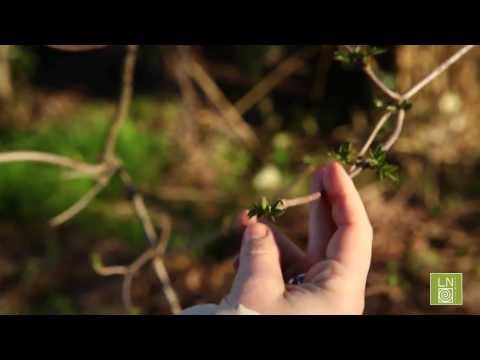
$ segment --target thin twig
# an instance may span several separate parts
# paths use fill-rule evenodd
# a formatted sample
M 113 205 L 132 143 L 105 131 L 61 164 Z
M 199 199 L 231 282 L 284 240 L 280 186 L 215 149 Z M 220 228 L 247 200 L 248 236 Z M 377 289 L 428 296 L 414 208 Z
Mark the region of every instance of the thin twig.
M 177 295 L 173 289 L 166 267 L 161 257 L 156 257 L 153 262 L 153 266 L 157 276 L 160 280 L 162 284 L 164 293 L 167 300 L 170 306 L 171 312 L 175 315 L 181 312 L 182 310 L 179 300 Z
M 97 182 L 95 186 L 89 191 L 73 205 L 69 208 L 63 212 L 52 219 L 48 224 L 52 227 L 57 227 L 61 225 L 70 220 L 76 216 L 88 206 L 100 193 L 102 191 L 107 187 L 110 182 L 110 180 L 114 173 L 114 170 L 110 174 L 100 177 Z
M 378 134 L 388 120 L 391 116 L 393 112 L 387 112 L 380 119 L 375 127 L 364 145 L 360 151 L 358 155 L 358 157 L 363 157 L 367 152 L 371 146 L 375 139 Z
M 120 176 L 126 187 L 131 194 L 131 200 L 134 207 L 136 213 L 143 226 L 146 237 L 151 246 L 155 245 L 157 241 L 157 235 L 156 231 L 144 202 L 143 196 L 137 190 L 133 182 L 131 177 L 126 170 L 122 169 L 120 172 Z
M 281 209 L 285 210 L 292 207 L 300 206 L 308 204 L 318 200 L 322 197 L 320 192 L 316 192 L 306 196 L 294 198 L 294 199 L 280 199 Z
M 305 66 L 305 61 L 310 57 L 316 54 L 320 49 L 318 46 L 313 49 L 308 49 L 303 51 L 299 54 L 295 54 L 289 57 L 278 65 L 278 66 L 245 95 L 235 103 L 235 107 L 237 108 L 239 113 L 243 115 L 256 105 L 274 89 L 294 73 L 298 71 Z
M 137 45 L 127 45 L 127 53 L 123 69 L 122 84 L 122 90 L 120 98 L 110 130 L 107 139 L 104 155 L 104 159 L 108 160 L 114 157 L 120 129 L 123 125 L 128 115 L 133 92 L 133 87 L 134 71 L 136 62 L 138 47 Z
M 23 162 L 31 162 L 44 163 L 61 167 L 72 169 L 78 172 L 91 176 L 99 176 L 106 168 L 105 164 L 90 164 L 72 159 L 67 157 L 48 153 L 32 151 L 13 151 L 11 152 L 4 152 L 0 153 L 0 163 Z
M 363 171 L 363 167 L 358 167 L 354 170 L 351 170 L 349 173 L 350 178 L 353 179 L 357 176 Z
M 123 276 L 128 272 L 128 268 L 124 266 L 105 266 L 101 265 L 103 266 L 98 266 L 94 269 L 97 274 L 107 277 L 108 276 L 117 276 L 115 275 Z
M 382 146 L 382 151 L 388 152 L 398 140 L 400 136 L 403 129 L 406 112 L 404 109 L 399 109 L 397 117 L 396 126 L 393 132 L 390 136 L 385 142 Z M 363 161 L 363 157 L 370 148 L 372 143 L 376 136 L 371 136 L 375 133 L 372 132 L 372 135 L 370 135 L 369 139 L 357 157 L 356 164 L 351 167 L 349 171 L 349 176 L 353 179 L 359 175 L 363 171 L 367 165 L 367 163 Z M 389 116 L 383 121 L 385 122 L 389 119 L 392 113 L 386 113 L 381 120 L 388 114 Z M 381 122 L 379 122 L 374 130 L 378 129 Z
M 387 152 L 388 151 L 392 148 L 399 138 L 403 129 L 406 112 L 404 109 L 400 109 L 397 116 L 396 127 L 393 133 L 392 134 L 382 147 L 383 151 Z
M 373 70 L 371 64 L 368 63 L 363 66 L 363 70 L 365 73 L 380 90 L 391 99 L 399 101 L 401 100 L 401 94 L 398 93 L 390 89 L 377 75 Z M 355 47 L 348 45 L 343 45 L 348 51 L 352 53 L 355 52 Z
M 151 260 L 154 260 L 154 268 L 157 276 L 161 283 L 172 313 L 175 314 L 182 310 L 178 298 L 172 286 L 163 261 L 163 256 L 165 252 L 171 231 L 171 222 L 168 216 L 164 214 L 160 216 L 162 231 L 161 239 L 159 239 L 151 218 L 145 205 L 143 197 L 136 189 L 130 176 L 123 168 L 120 173 L 121 178 L 129 191 L 133 192 L 131 200 L 136 214 L 142 224 L 146 236 L 152 247 L 139 257 L 129 268 L 129 270 L 125 277 L 123 285 L 123 297 L 125 305 L 128 309 L 132 309 L 132 303 L 130 295 L 131 284 L 136 273 L 147 263 Z
M 182 110 L 183 126 L 179 127 L 179 133 L 183 134 L 179 138 L 180 143 L 184 145 L 187 149 L 187 151 L 195 147 L 198 140 L 198 133 L 197 124 L 193 116 L 197 113 L 198 105 L 197 93 L 196 95 L 194 84 L 186 69 L 190 60 L 191 56 L 188 46 L 177 46 L 177 54 L 169 63 L 170 66 L 178 83 L 181 94 L 183 106 Z
M 150 261 L 151 261 L 153 257 L 154 249 L 150 248 L 145 252 L 136 260 L 128 267 L 128 271 L 125 275 L 122 286 L 122 298 L 125 306 L 128 311 L 134 308 L 133 303 L 131 299 L 131 290 L 132 284 L 134 277 L 141 269 L 145 265 Z
M 235 107 L 226 97 L 215 82 L 206 71 L 195 59 L 191 58 L 187 67 L 188 73 L 195 81 L 210 100 L 223 116 L 233 133 L 237 135 L 249 148 L 254 148 L 260 144 L 258 137 Z
M 356 159 L 359 159 L 365 156 L 378 134 L 381 130 L 387 121 L 388 121 L 392 114 L 392 112 L 386 112 L 380 119 L 371 133 L 369 137 L 358 154 Z M 357 166 L 353 164 L 349 171 L 352 173 L 356 170 Z
M 383 93 L 389 97 L 394 100 L 399 100 L 401 99 L 401 95 L 394 91 L 388 88 L 384 82 L 380 80 L 376 74 L 374 72 L 370 64 L 367 64 L 364 68 L 364 72 Z
M 422 80 L 418 83 L 410 90 L 403 95 L 402 98 L 404 100 L 409 100 L 418 93 L 422 89 L 429 84 L 444 72 L 451 66 L 455 63 L 462 57 L 475 47 L 477 45 L 466 45 L 449 58 L 434 70 Z

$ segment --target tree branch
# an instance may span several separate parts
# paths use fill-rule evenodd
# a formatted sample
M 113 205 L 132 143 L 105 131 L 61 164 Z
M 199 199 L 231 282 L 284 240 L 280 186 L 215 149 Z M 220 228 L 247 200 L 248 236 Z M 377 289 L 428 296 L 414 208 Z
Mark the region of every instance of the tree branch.
M 399 104 L 404 101 L 408 101 L 425 87 L 433 81 L 477 45 L 467 45 L 462 48 L 440 65 L 410 90 L 402 95 L 391 90 L 378 78 L 369 65 L 364 66 L 363 69 L 370 79 L 389 97 L 394 100 Z M 394 112 L 390 111 L 383 115 L 369 136 L 366 142 L 360 151 L 354 164 L 349 170 L 349 176 L 353 179 L 361 173 L 367 165 L 362 159 L 370 148 L 381 129 Z M 406 115 L 406 110 L 399 107 L 396 121 L 396 125 L 394 131 L 381 147 L 383 151 L 388 152 L 398 140 L 403 129 Z M 290 201 L 298 202 L 303 205 L 318 199 L 314 193 L 310 202 L 309 196 L 293 199 Z M 348 51 L 352 52 L 356 49 L 349 45 L 344 45 Z
M 320 192 L 316 192 L 308 195 L 307 196 L 299 197 L 292 199 L 281 199 L 280 201 L 282 210 L 287 210 L 288 208 L 305 205 L 311 203 L 320 199 L 321 198 L 321 194 Z
M 165 213 L 160 216 L 162 232 L 161 238 L 159 239 L 151 218 L 145 205 L 143 197 L 136 189 L 130 176 L 125 170 L 121 170 L 121 178 L 127 189 L 131 194 L 131 200 L 136 214 L 142 224 L 145 235 L 152 247 L 139 257 L 137 261 L 130 266 L 123 283 L 123 297 L 125 305 L 128 309 L 132 309 L 132 304 L 130 292 L 131 288 L 131 284 L 134 276 L 145 264 L 152 260 L 156 274 L 161 283 L 172 313 L 176 314 L 181 311 L 180 303 L 171 283 L 163 261 L 163 257 L 171 234 L 171 220 Z
M 459 59 L 465 55 L 477 45 L 467 45 L 463 47 L 434 70 L 422 80 L 418 83 L 410 90 L 402 96 L 402 100 L 409 100 L 430 83 L 443 73 L 451 66 L 456 63 Z
M 401 100 L 401 95 L 394 91 L 388 88 L 384 82 L 382 82 L 374 72 L 370 64 L 368 64 L 363 68 L 365 73 L 380 90 L 386 95 L 390 98 L 397 101 Z
M 74 160 L 70 158 L 49 153 L 30 151 L 13 151 L 11 152 L 0 152 L 0 163 L 23 162 L 31 162 L 44 163 L 61 167 L 72 169 L 78 172 L 94 177 L 101 175 L 106 169 L 106 164 L 90 164 L 83 162 Z
M 191 58 L 187 67 L 186 68 L 189 74 L 195 81 L 210 100 L 223 116 L 233 133 L 238 137 L 250 148 L 254 148 L 260 144 L 257 136 L 235 107 L 226 97 L 214 81 L 200 64 L 195 59 Z
M 360 159 L 364 157 L 370 148 L 375 139 L 380 131 L 392 115 L 392 112 L 386 112 L 380 119 L 371 133 L 369 137 L 358 154 L 356 159 Z M 357 165 L 352 165 L 352 166 L 348 172 L 352 173 L 357 169 Z
M 120 129 L 123 125 L 127 117 L 132 98 L 133 90 L 134 71 L 137 57 L 138 47 L 137 45 L 127 45 L 127 52 L 123 69 L 122 82 L 122 90 L 120 98 L 112 124 L 108 135 L 104 155 L 104 160 L 109 160 L 114 157 Z
M 65 223 L 70 220 L 76 216 L 82 211 L 99 195 L 101 191 L 107 187 L 111 179 L 114 174 L 114 171 L 112 171 L 108 174 L 100 177 L 97 182 L 95 186 L 73 205 L 69 208 L 51 220 L 50 219 L 49 225 L 52 227 L 57 227 Z
M 396 127 L 393 133 L 392 134 L 382 147 L 382 149 L 386 152 L 388 152 L 393 146 L 396 143 L 400 136 L 403 129 L 404 122 L 406 114 L 406 112 L 404 109 L 400 109 L 397 116 Z
M 313 49 L 308 49 L 303 51 L 299 54 L 292 55 L 282 62 L 270 73 L 246 94 L 241 99 L 236 102 L 235 106 L 240 114 L 244 114 L 247 112 L 257 104 L 270 93 L 273 89 L 279 85 L 294 73 L 298 71 L 305 66 L 305 61 L 309 58 L 317 53 L 321 48 L 315 48 Z

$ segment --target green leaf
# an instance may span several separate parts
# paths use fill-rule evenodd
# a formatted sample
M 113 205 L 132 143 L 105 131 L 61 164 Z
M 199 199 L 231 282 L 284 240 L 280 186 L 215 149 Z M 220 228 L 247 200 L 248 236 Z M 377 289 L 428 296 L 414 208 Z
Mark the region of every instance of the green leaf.
M 387 49 L 380 47 L 376 46 L 360 45 L 355 45 L 350 52 L 350 50 L 343 48 L 339 49 L 334 56 L 335 59 L 343 64 L 348 67 L 363 66 L 369 61 L 371 57 L 379 55 L 385 53 Z
M 385 164 L 385 165 L 378 169 L 378 174 L 381 180 L 388 179 L 392 181 L 397 182 L 399 179 L 399 173 L 398 166 L 393 165 L 389 164 Z
M 354 161 L 353 160 L 353 153 L 352 144 L 350 143 L 345 143 L 340 145 L 337 151 L 332 153 L 328 153 L 329 156 L 340 162 L 344 165 L 352 165 Z
M 398 102 L 391 100 L 384 100 L 376 98 L 373 101 L 374 107 L 380 110 L 388 111 L 391 112 L 395 112 L 401 109 L 405 110 L 409 110 L 411 109 L 413 105 L 410 101 L 406 100 L 404 101 Z
M 264 197 L 262 197 L 261 203 L 261 207 L 263 211 L 266 211 L 268 209 L 269 205 L 268 200 Z
M 366 160 L 370 168 L 375 169 L 380 180 L 389 179 L 393 181 L 398 181 L 399 178 L 398 173 L 398 166 L 390 164 L 387 161 L 386 152 L 383 150 L 381 145 L 380 145 L 373 149 L 374 150 L 370 149 L 368 158 Z
M 251 219 L 251 217 L 256 216 L 259 218 L 266 218 L 274 222 L 275 222 L 277 218 L 285 213 L 285 209 L 282 208 L 282 204 L 280 200 L 275 202 L 272 206 L 264 196 L 261 200 L 259 203 L 255 204 L 249 209 L 248 215 Z

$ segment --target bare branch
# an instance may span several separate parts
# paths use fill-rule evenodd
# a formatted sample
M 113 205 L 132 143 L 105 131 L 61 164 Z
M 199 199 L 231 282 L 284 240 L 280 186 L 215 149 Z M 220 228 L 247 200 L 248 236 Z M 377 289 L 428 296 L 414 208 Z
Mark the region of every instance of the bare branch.
M 285 210 L 289 208 L 308 204 L 313 202 L 316 201 L 321 198 L 321 194 L 320 192 L 316 192 L 305 196 L 292 199 L 281 199 L 280 201 L 282 210 Z
M 11 152 L 4 152 L 0 153 L 0 163 L 21 162 L 31 162 L 44 163 L 61 167 L 72 169 L 80 173 L 95 177 L 104 172 L 106 168 L 105 164 L 90 164 L 83 162 L 74 160 L 70 158 L 58 155 L 48 153 L 32 151 L 13 151 Z
M 404 122 L 406 114 L 406 110 L 402 109 L 398 112 L 396 124 L 396 127 L 394 131 L 390 137 L 385 143 L 382 147 L 382 149 L 386 152 L 390 150 L 399 138 L 403 129 Z
M 171 311 L 173 315 L 180 313 L 182 309 L 177 295 L 173 289 L 167 270 L 163 261 L 161 257 L 156 257 L 153 262 L 154 269 L 156 273 L 162 284 L 164 293 L 170 306 Z
M 475 47 L 477 45 L 467 45 L 463 47 L 443 63 L 440 65 L 422 80 L 418 83 L 410 90 L 401 97 L 405 100 L 409 100 L 414 96 L 421 90 L 443 73 L 451 66 L 455 63 L 462 57 Z
M 349 171 L 349 174 L 350 178 L 354 179 L 357 176 L 363 171 L 363 167 L 358 167 L 353 170 Z
M 213 104 L 222 114 L 231 129 L 249 148 L 253 148 L 259 145 L 259 141 L 257 136 L 235 107 L 226 97 L 215 82 L 201 65 L 196 60 L 192 58 L 189 63 L 189 66 L 186 67 L 190 76 L 193 78 Z
M 127 53 L 124 64 L 122 80 L 122 90 L 120 98 L 112 124 L 107 139 L 104 155 L 104 159 L 108 160 L 114 157 L 120 129 L 123 125 L 127 117 L 132 98 L 133 90 L 134 71 L 136 62 L 138 47 L 137 45 L 127 45 Z
M 380 80 L 380 79 L 373 70 L 371 64 L 365 64 L 365 66 L 363 66 L 363 70 L 365 73 L 380 90 L 386 95 L 390 98 L 394 100 L 401 100 L 401 95 L 398 93 L 388 88 L 384 82 Z M 350 45 L 342 45 L 351 53 L 355 51 L 355 47 Z
M 171 68 L 179 86 L 183 103 L 182 114 L 183 122 L 178 130 L 182 135 L 178 139 L 182 145 L 186 147 L 187 151 L 193 147 L 195 147 L 198 140 L 198 130 L 196 121 L 193 117 L 197 113 L 198 105 L 198 100 L 194 85 L 192 78 L 188 75 L 186 67 L 187 67 L 191 56 L 188 46 L 177 46 L 177 54 L 168 63 Z
M 391 116 L 393 112 L 387 112 L 380 119 L 375 127 L 364 145 L 360 151 L 358 155 L 358 157 L 363 157 L 367 152 L 371 146 L 376 137 L 385 124 Z
M 134 308 L 133 303 L 131 299 L 131 288 L 134 277 L 141 269 L 144 266 L 153 259 L 155 250 L 151 248 L 144 253 L 133 263 L 128 267 L 128 271 L 125 275 L 122 287 L 122 298 L 125 306 L 128 311 Z
M 394 91 L 388 88 L 384 82 L 379 79 L 372 69 L 370 64 L 367 64 L 364 68 L 364 72 L 383 93 L 389 97 L 394 100 L 399 100 L 401 99 L 401 95 Z
M 99 266 L 94 269 L 96 273 L 102 276 L 117 276 L 115 275 L 123 276 L 128 272 L 128 268 L 124 266 Z
M 380 119 L 371 133 L 365 144 L 363 146 L 359 153 L 358 152 L 357 158 L 361 158 L 366 155 L 367 152 L 370 148 L 375 139 L 380 131 L 391 116 L 393 112 L 386 112 Z M 352 173 L 356 170 L 357 166 L 353 165 L 350 169 L 350 173 Z
M 393 132 L 390 136 L 382 146 L 382 151 L 388 152 L 393 146 L 399 138 L 403 129 L 406 112 L 404 109 L 399 109 L 397 117 L 396 126 Z M 392 113 L 390 112 L 383 116 L 370 136 L 368 140 L 357 157 L 357 162 L 362 160 L 362 158 L 370 148 L 378 132 L 386 121 L 391 117 Z M 365 166 L 364 164 L 359 165 L 361 166 L 356 165 L 352 166 L 349 171 L 349 176 L 353 179 L 357 176 L 364 170 Z
M 165 252 L 171 232 L 171 219 L 165 214 L 159 215 L 162 229 L 162 237 L 159 239 L 151 218 L 145 205 L 143 197 L 136 189 L 130 176 L 125 170 L 121 170 L 121 178 L 128 189 L 132 194 L 132 203 L 137 216 L 141 222 L 146 236 L 152 247 L 148 250 L 134 263 L 129 268 L 129 270 L 125 277 L 123 285 L 123 298 L 127 309 L 132 308 L 132 303 L 130 295 L 131 284 L 136 273 L 150 260 L 154 260 L 154 268 L 158 278 L 162 285 L 164 293 L 169 303 L 171 312 L 175 314 L 181 311 L 178 298 L 172 286 L 163 261 L 163 256 Z
M 120 275 L 124 276 L 128 271 L 128 267 L 124 266 L 105 266 L 102 261 L 99 255 L 95 254 L 92 258 L 93 262 L 93 268 L 96 273 L 102 276 L 111 276 Z
M 235 106 L 240 114 L 244 114 L 247 112 L 257 104 L 269 93 L 294 73 L 298 71 L 305 66 L 305 61 L 310 57 L 317 53 L 321 48 L 315 48 L 313 49 L 308 49 L 300 53 L 291 56 L 282 62 L 269 74 L 262 80 L 258 84 L 239 100 L 236 102 Z
M 112 177 L 114 173 L 113 170 L 110 174 L 100 177 L 95 186 L 73 205 L 69 208 L 51 220 L 48 224 L 52 227 L 57 227 L 61 225 L 70 220 L 76 216 L 88 206 L 100 193 L 110 182 L 111 177 Z
M 156 244 L 158 237 L 156 231 L 144 202 L 143 196 L 138 192 L 135 186 L 131 177 L 123 168 L 120 172 L 120 176 L 126 187 L 132 196 L 131 200 L 135 211 L 137 216 L 141 222 L 144 229 L 145 235 L 151 246 L 153 246 Z

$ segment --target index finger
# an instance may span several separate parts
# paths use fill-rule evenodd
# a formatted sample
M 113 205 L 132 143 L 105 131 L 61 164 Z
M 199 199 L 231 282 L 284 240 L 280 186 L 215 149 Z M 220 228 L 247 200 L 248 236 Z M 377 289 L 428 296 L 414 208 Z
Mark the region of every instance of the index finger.
M 337 229 L 330 240 L 327 247 L 326 256 L 329 259 L 338 261 L 347 268 L 357 271 L 366 276 L 370 266 L 373 234 L 371 225 L 366 210 L 359 194 L 352 180 L 341 165 L 337 163 L 331 163 L 323 173 L 323 185 L 327 197 L 331 205 L 332 217 L 334 223 Z

